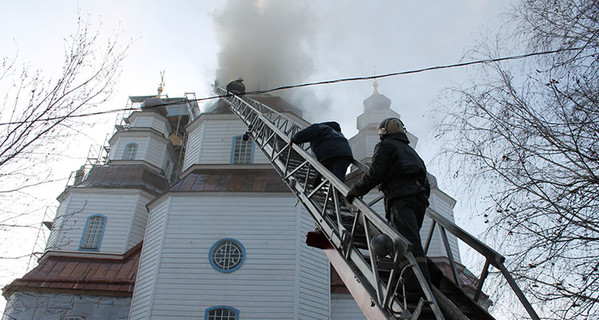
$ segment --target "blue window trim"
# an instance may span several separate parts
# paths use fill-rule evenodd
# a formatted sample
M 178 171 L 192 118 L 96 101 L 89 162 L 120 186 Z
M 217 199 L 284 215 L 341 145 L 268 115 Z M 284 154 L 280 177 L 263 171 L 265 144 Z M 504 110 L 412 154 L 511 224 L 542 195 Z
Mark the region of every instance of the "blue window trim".
M 230 164 L 233 164 L 234 162 L 234 153 L 236 144 L 236 140 L 237 138 L 241 138 L 244 136 L 242 135 L 239 135 L 232 137 L 232 143 L 230 159 Z M 251 158 L 249 164 L 253 164 L 254 160 L 254 156 L 255 144 L 252 140 Z
M 107 217 L 104 215 L 99 214 L 95 214 L 88 217 L 80 240 L 79 246 L 79 250 L 84 251 L 96 251 L 96 252 L 100 250 L 101 244 L 103 239 L 103 235 L 106 228 L 107 221 Z M 102 227 L 102 230 L 100 234 L 100 239 L 98 244 L 98 248 L 94 249 L 88 248 L 82 248 L 82 244 L 88 227 L 89 221 L 94 217 L 101 217 L 104 219 L 104 223 Z
M 235 312 L 235 319 L 238 320 L 239 318 L 239 310 L 233 307 L 229 306 L 222 305 L 220 306 L 216 306 L 208 308 L 205 311 L 205 318 L 203 319 L 207 320 L 209 317 L 209 312 L 216 309 L 227 309 L 232 311 Z
M 136 153 L 138 148 L 138 144 L 136 143 L 128 143 L 125 147 L 122 158 L 124 160 L 134 160 L 136 156 Z M 134 151 L 132 159 L 127 159 L 125 158 L 127 153 L 128 147 L 132 145 L 135 145 L 135 153 Z
M 215 242 L 211 247 L 209 251 L 208 258 L 211 265 L 214 269 L 220 272 L 226 273 L 230 273 L 235 271 L 239 269 L 243 264 L 245 260 L 246 256 L 246 252 L 245 248 L 239 240 L 232 238 L 224 238 Z M 223 242 L 226 242 L 224 241 L 229 241 L 233 242 L 239 246 L 241 248 L 242 252 L 242 258 L 238 265 L 231 269 L 225 270 L 216 265 L 213 261 L 212 256 L 214 249 L 218 246 Z

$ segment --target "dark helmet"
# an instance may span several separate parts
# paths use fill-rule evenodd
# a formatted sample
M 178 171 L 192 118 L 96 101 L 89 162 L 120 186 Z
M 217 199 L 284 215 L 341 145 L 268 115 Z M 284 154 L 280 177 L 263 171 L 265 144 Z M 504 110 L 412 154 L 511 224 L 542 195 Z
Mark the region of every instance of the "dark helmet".
M 388 135 L 398 133 L 405 133 L 406 131 L 405 127 L 403 123 L 400 119 L 393 117 L 391 117 L 384 120 L 379 124 L 378 129 L 378 134 L 382 136 L 384 135 Z
M 323 122 L 322 124 L 326 125 L 330 127 L 336 131 L 339 132 L 341 132 L 341 128 L 339 124 L 340 123 L 338 123 L 334 121 L 329 121 L 331 122 Z
M 376 236 L 371 240 L 371 245 L 374 252 L 377 256 L 382 257 L 386 256 L 392 253 L 393 251 L 393 241 L 388 235 L 384 234 L 380 234 Z

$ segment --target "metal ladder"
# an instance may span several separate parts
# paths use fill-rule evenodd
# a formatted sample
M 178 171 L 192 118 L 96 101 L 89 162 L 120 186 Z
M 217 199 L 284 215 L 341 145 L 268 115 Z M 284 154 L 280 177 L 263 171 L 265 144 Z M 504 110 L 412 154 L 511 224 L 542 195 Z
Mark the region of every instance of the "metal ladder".
M 234 95 L 219 87 L 214 87 L 215 91 L 248 128 L 245 139 L 251 138 L 262 150 L 282 179 L 311 215 L 316 223 L 320 234 L 324 235 L 326 244 L 323 248 L 326 255 L 363 312 L 368 319 L 467 319 L 458 309 L 456 316 L 451 314 L 456 308 L 436 287 L 429 287 L 411 251 L 412 245 L 374 211 L 370 208 L 379 198 L 368 204 L 358 198 L 349 208 L 343 200 L 349 189 L 304 149 L 295 144 L 290 144 L 290 137 L 304 127 L 265 105 L 251 98 Z M 426 247 L 430 241 L 434 227 L 439 226 L 447 247 L 446 230 L 455 235 L 487 258 L 475 295 L 478 300 L 490 265 L 497 266 L 533 319 L 539 319 L 534 311 L 503 265 L 504 258 L 450 221 L 429 209 L 426 214 L 434 220 Z M 407 267 L 411 267 L 427 299 L 421 299 L 416 306 L 410 306 L 395 294 L 402 286 L 401 277 Z M 374 237 L 381 234 L 389 236 L 393 243 L 394 250 L 386 256 L 377 256 L 371 242 Z M 472 318 L 494 319 L 474 302 L 480 310 Z M 455 265 L 450 255 L 450 261 L 458 290 L 460 285 Z M 362 164 L 354 160 L 354 165 L 364 172 L 367 168 Z

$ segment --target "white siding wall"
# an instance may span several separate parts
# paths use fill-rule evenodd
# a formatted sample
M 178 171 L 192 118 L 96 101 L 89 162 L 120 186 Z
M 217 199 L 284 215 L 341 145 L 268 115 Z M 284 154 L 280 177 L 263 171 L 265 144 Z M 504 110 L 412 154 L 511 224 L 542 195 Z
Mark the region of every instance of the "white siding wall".
M 47 293 L 43 292 L 40 293 L 32 291 L 17 291 L 11 295 L 7 302 L 5 310 L 1 319 L 6 320 L 13 320 L 17 319 L 22 320 L 56 320 L 73 319 L 70 317 L 80 317 L 91 320 L 119 320 L 126 319 L 132 298 L 124 297 L 119 298 L 115 297 L 98 296 L 75 294 L 67 294 L 52 292 Z
M 318 249 L 307 248 L 303 232 L 308 229 L 307 220 L 300 218 L 302 210 L 294 206 L 296 200 L 290 195 L 260 194 L 221 194 L 197 193 L 192 196 L 181 194 L 168 195 L 152 208 L 132 306 L 131 319 L 202 319 L 207 308 L 220 305 L 230 306 L 240 310 L 240 319 L 326 319 L 328 311 L 328 298 L 329 278 L 326 258 Z M 212 267 L 209 260 L 209 251 L 214 242 L 224 238 L 235 238 L 245 246 L 246 257 L 243 266 L 233 273 L 222 273 Z M 157 277 L 152 301 L 146 301 L 149 293 L 151 274 Z M 168 218 L 164 218 L 166 199 L 170 199 Z M 167 222 L 163 231 L 155 224 Z M 152 308 L 149 316 L 142 308 Z M 317 299 L 308 299 L 311 294 Z M 157 243 L 163 237 L 163 243 Z
M 366 138 L 363 134 L 359 134 L 349 139 L 350 145 L 352 149 L 353 157 L 359 161 L 363 161 L 367 156 L 366 147 Z
M 153 134 L 143 133 L 138 132 L 133 135 L 121 136 L 117 138 L 111 151 L 109 158 L 111 160 L 122 160 L 126 146 L 130 143 L 135 143 L 138 145 L 134 160 L 143 160 L 165 171 L 167 160 L 171 162 L 174 166 L 174 155 L 168 152 L 169 141 Z
M 331 313 L 330 320 L 365 320 L 366 318 L 353 298 L 350 294 L 345 294 L 333 293 L 331 299 Z
M 454 222 L 453 209 L 451 204 L 446 201 L 443 196 L 436 194 L 433 188 L 429 201 L 430 203 L 430 208 L 434 210 L 441 215 Z M 429 250 L 427 255 L 430 257 L 447 257 L 447 252 L 444 243 L 442 239 L 440 230 L 437 224 Z M 447 232 L 448 239 L 453 257 L 456 262 L 461 262 L 457 238 L 449 232 Z M 426 217 L 421 230 L 421 236 L 424 243 L 430 231 L 432 223 L 430 218 Z
M 173 162 L 172 156 L 167 150 L 168 141 L 154 136 L 152 136 L 149 141 L 149 145 L 145 159 L 148 162 L 165 171 L 166 167 L 166 160 L 168 159 Z
M 202 148 L 203 139 L 206 129 L 206 125 L 201 125 L 196 127 L 192 130 L 188 132 L 187 142 L 185 150 L 186 150 L 185 155 L 184 161 L 183 172 L 185 170 L 195 163 L 199 163 L 200 151 Z
M 374 129 L 366 129 L 361 131 L 355 136 L 350 139 L 353 154 L 355 159 L 362 161 L 367 158 L 373 157 L 374 148 L 380 140 L 376 130 Z
M 137 112 L 133 118 L 131 122 L 131 127 L 152 128 L 162 133 L 165 138 L 169 136 L 170 129 L 170 125 L 167 119 L 160 115 L 153 112 Z
M 231 161 L 231 154 L 233 137 L 242 135 L 246 132 L 247 128 L 241 121 L 235 118 L 229 119 L 208 119 L 205 120 L 189 134 L 187 145 L 187 152 L 185 162 L 185 169 L 194 164 L 229 164 Z M 254 164 L 264 164 L 268 163 L 262 151 L 256 146 L 254 146 Z
M 70 202 L 71 197 L 66 197 L 68 198 L 62 200 L 57 209 L 56 216 L 53 222 L 52 228 L 46 245 L 46 251 L 51 250 L 57 250 L 64 245 L 64 234 L 60 232 L 63 229 L 65 216 Z
M 130 310 L 129 319 L 150 319 L 150 310 L 155 287 L 155 283 L 159 272 L 161 252 L 164 240 L 167 216 L 170 201 L 167 197 L 159 200 L 150 212 L 143 245 L 140 262 L 138 269 L 136 282 Z
M 110 160 L 122 160 L 126 146 L 130 143 L 137 143 L 137 148 L 134 160 L 142 160 L 145 158 L 147 151 L 150 138 L 146 136 L 142 137 L 138 136 L 119 136 L 114 144 L 111 149 L 109 157 Z
M 298 254 L 299 268 L 296 269 L 299 279 L 299 302 L 298 315 L 297 319 L 328 319 L 328 312 L 330 308 L 330 273 L 329 269 L 330 265 L 322 250 L 307 246 L 305 243 L 307 232 L 315 230 L 316 225 L 312 217 L 300 204 L 298 207 L 301 212 L 298 228 Z
M 131 231 L 127 246 L 127 250 L 138 244 L 144 237 L 149 213 L 146 206 L 154 197 L 148 194 L 138 194 L 138 199 L 131 225 Z
M 379 136 L 375 134 L 376 135 L 368 135 L 366 141 L 366 157 L 370 158 L 371 157 L 372 157 L 374 153 L 374 149 L 376 145 L 380 142 L 380 138 Z
M 132 221 L 140 200 L 139 193 L 142 191 L 118 190 L 97 190 L 93 193 L 89 193 L 90 189 L 84 190 L 73 190 L 68 197 L 67 205 L 59 211 L 60 217 L 56 217 L 63 220 L 62 224 L 50 238 L 56 238 L 53 242 L 53 249 L 63 251 L 78 251 L 80 242 L 88 217 L 94 215 L 104 215 L 107 219 L 99 252 L 121 254 L 127 251 L 130 247 L 128 247 Z

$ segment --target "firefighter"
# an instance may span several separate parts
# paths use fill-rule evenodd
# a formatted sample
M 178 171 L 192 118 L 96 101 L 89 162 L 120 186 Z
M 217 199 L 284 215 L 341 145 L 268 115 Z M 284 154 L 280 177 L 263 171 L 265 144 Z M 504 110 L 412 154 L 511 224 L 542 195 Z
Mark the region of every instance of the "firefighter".
M 326 122 L 313 124 L 298 132 L 291 138 L 291 142 L 298 144 L 309 142 L 312 150 L 318 161 L 321 163 L 341 181 L 345 183 L 345 175 L 347 170 L 353 159 L 351 148 L 347 140 L 341 132 L 340 124 L 334 121 Z M 318 176 L 316 181 L 321 181 Z
M 409 142 L 404 125 L 399 118 L 387 118 L 380 123 L 378 130 L 380 141 L 375 147 L 371 166 L 363 178 L 355 183 L 346 196 L 346 200 L 351 204 L 356 197 L 364 195 L 377 185 L 384 195 L 386 218 L 400 234 L 404 236 L 413 246 L 412 251 L 427 282 L 431 284 L 427 262 L 421 242 L 420 233 L 426 209 L 429 205 L 430 185 L 428 181 L 425 164 L 413 148 L 409 146 Z M 424 294 L 411 268 L 404 273 L 407 300 L 415 302 Z
M 245 93 L 245 87 L 243 83 L 242 84 L 243 80 L 240 76 L 239 78 L 227 84 L 226 89 L 229 92 L 236 95 Z

